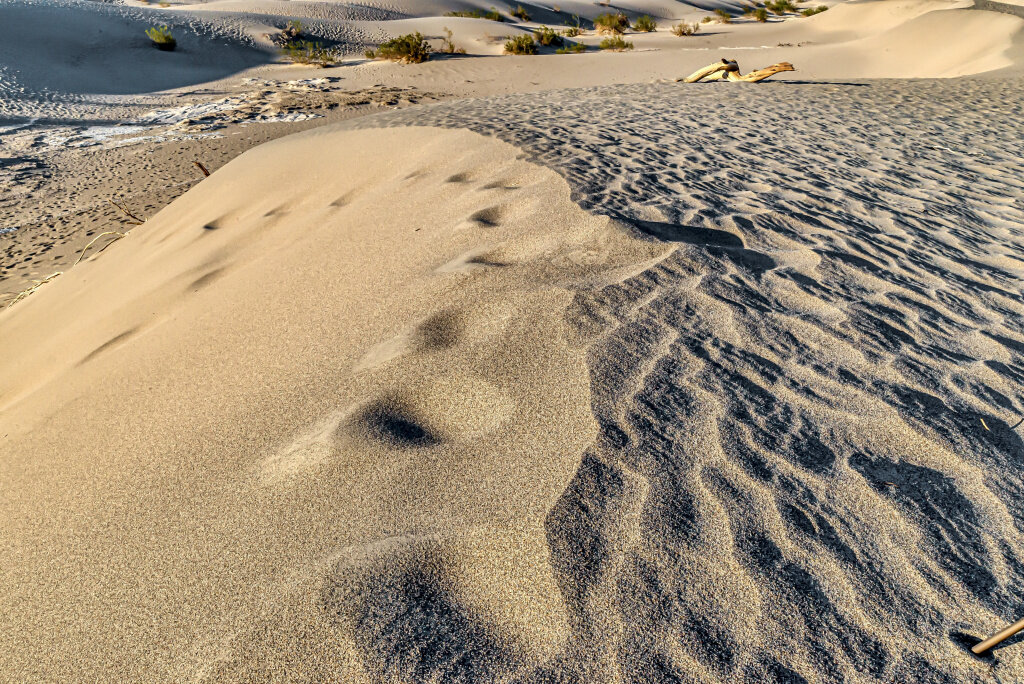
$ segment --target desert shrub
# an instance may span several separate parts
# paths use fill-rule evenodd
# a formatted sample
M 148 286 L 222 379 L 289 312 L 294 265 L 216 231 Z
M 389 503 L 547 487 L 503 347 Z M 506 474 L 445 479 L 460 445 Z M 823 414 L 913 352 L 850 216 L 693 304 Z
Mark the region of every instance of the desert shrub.
M 508 39 L 505 44 L 504 49 L 505 53 L 516 55 L 532 55 L 537 53 L 537 46 L 531 34 L 522 34 Z
M 543 46 L 561 46 L 564 42 L 563 38 L 555 31 L 545 26 L 543 26 L 534 31 L 534 37 L 537 43 Z
M 528 22 L 531 18 L 527 10 L 520 5 L 517 6 L 510 14 L 524 22 Z
M 710 23 L 714 21 L 714 17 L 708 16 L 704 16 L 706 17 L 703 17 L 700 23 L 703 24 Z
M 443 16 L 452 17 L 477 18 L 490 20 L 499 22 L 503 22 L 504 18 L 497 11 L 493 10 L 485 12 L 481 10 L 465 10 L 461 11 L 452 11 L 448 12 Z
M 585 44 L 579 43 L 570 43 L 564 47 L 557 49 L 556 52 L 558 54 L 564 54 L 581 53 L 585 52 L 586 48 Z
M 292 20 L 287 22 L 286 27 L 281 32 L 282 39 L 286 42 L 290 42 L 299 38 L 302 34 L 304 27 L 299 21 Z
M 700 23 L 688 23 L 685 22 L 671 26 L 671 32 L 678 37 L 691 36 L 697 33 L 700 29 Z
M 803 16 L 808 17 L 826 11 L 829 6 L 821 5 L 813 8 L 807 8 L 800 11 Z
M 797 8 L 796 7 L 791 0 L 774 0 L 774 1 L 764 3 L 766 8 L 775 14 L 781 16 L 788 12 L 795 12 Z
M 752 11 L 753 18 L 759 22 L 763 23 L 767 22 L 768 16 L 768 10 L 762 7 L 756 9 Z
M 287 44 L 282 48 L 282 53 L 295 63 L 316 65 L 323 68 L 337 63 L 337 57 L 332 50 L 324 47 L 322 43 L 306 41 L 295 41 Z
M 629 21 L 625 14 L 618 13 L 616 14 L 603 14 L 598 16 L 594 21 L 595 29 L 600 33 L 622 34 L 629 28 Z
M 172 50 L 176 46 L 176 42 L 167 25 L 163 25 L 159 27 L 152 27 L 144 31 L 150 40 L 160 48 L 166 50 Z
M 443 29 L 446 35 L 442 40 L 442 47 L 440 52 L 447 54 L 466 54 L 466 50 L 463 48 L 457 48 L 453 41 L 453 32 L 445 26 Z
M 383 43 L 375 50 L 369 50 L 365 53 L 368 58 L 389 60 L 405 63 L 421 63 L 429 59 L 430 47 L 421 34 L 417 32 L 413 34 L 407 34 Z
M 719 8 L 714 11 L 717 18 L 720 23 L 727 24 L 731 23 L 732 15 L 727 11 L 723 9 Z
M 569 37 L 576 37 L 580 35 L 581 29 L 577 26 L 570 26 L 562 31 L 562 35 Z
M 621 51 L 628 50 L 632 50 L 634 47 L 632 43 L 623 40 L 621 36 L 615 35 L 603 39 L 599 44 L 599 48 L 602 50 Z
M 657 23 L 655 19 L 648 15 L 642 15 L 635 20 L 633 28 L 639 32 L 654 32 L 657 27 Z

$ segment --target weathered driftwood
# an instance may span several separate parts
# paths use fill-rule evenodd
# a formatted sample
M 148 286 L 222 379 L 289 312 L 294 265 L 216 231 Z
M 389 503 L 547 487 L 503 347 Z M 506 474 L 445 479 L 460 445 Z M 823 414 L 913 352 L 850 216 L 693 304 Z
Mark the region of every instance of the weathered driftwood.
M 766 79 L 780 72 L 795 71 L 791 63 L 785 62 L 776 64 L 744 75 L 740 73 L 737 61 L 724 59 L 698 70 L 681 81 L 688 83 L 704 81 L 726 80 L 736 82 L 758 82 Z
M 1024 630 L 1024 619 L 1021 619 L 985 640 L 972 647 L 972 652 L 979 655 L 1010 637 Z

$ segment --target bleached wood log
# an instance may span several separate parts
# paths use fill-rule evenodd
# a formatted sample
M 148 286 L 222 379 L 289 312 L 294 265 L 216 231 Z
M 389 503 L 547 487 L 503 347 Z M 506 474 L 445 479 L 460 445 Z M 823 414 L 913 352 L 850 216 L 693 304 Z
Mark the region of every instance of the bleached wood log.
M 688 83 L 693 83 L 703 81 L 726 80 L 733 82 L 760 82 L 778 73 L 795 70 L 791 63 L 786 62 L 778 63 L 762 69 L 751 72 L 745 75 L 741 74 L 737 61 L 724 59 L 698 70 L 681 81 Z

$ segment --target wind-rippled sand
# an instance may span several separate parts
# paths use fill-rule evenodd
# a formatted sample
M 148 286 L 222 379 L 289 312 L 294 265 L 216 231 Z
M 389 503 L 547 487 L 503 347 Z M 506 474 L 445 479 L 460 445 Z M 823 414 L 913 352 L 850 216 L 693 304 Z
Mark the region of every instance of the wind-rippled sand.
M 593 411 L 602 431 L 547 521 L 549 541 L 575 627 L 566 659 L 541 680 L 584 671 L 626 681 L 956 681 L 1020 678 L 1021 657 L 1007 648 L 993 672 L 964 651 L 965 634 L 988 633 L 1019 617 L 1024 588 L 1020 505 L 1024 444 L 1013 426 L 1024 412 L 1024 189 L 1020 79 L 772 85 L 762 88 L 635 86 L 460 103 L 387 118 L 495 132 L 567 178 L 580 205 L 632 225 L 639 236 L 673 243 L 672 254 L 625 281 L 577 293 L 568 319 L 578 344 L 588 346 Z
M 1012 427 L 1024 409 L 1024 218 L 1020 78 L 935 81 L 620 86 L 454 102 L 383 115 L 270 143 L 238 158 L 128 237 L 1 315 L 0 343 L 27 350 L 0 366 L 4 519 L 11 522 L 3 566 L 2 673 L 20 680 L 126 680 L 452 682 L 956 682 L 1024 679 L 1018 645 L 977 660 L 965 644 L 1020 617 L 1024 544 L 1021 536 L 1024 444 Z M 464 128 L 499 137 L 523 151 L 475 136 L 438 128 Z

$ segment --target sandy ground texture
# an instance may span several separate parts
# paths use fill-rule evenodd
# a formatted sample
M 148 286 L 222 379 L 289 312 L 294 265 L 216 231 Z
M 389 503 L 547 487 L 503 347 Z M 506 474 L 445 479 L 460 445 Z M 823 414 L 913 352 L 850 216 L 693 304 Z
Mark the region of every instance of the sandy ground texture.
M 30 281 L 62 272 L 0 313 L 0 679 L 13 681 L 668 682 L 1022 682 L 1020 638 L 979 659 L 968 646 L 1022 614 L 1024 556 L 1021 416 L 1024 412 L 1024 236 L 1022 18 L 997 7 L 914 0 L 844 3 L 814 18 L 720 26 L 685 49 L 663 32 L 635 37 L 637 53 L 451 58 L 411 67 L 357 61 L 323 72 L 271 64 L 265 34 L 296 11 L 342 46 L 448 21 L 447 6 L 225 1 L 166 7 L 18 0 L 0 5 L 0 18 L 42 23 L 64 11 L 127 36 L 158 13 L 195 34 L 201 67 L 172 70 L 161 94 L 128 74 L 117 89 L 71 88 L 75 71 L 47 73 L 0 40 L 3 281 L 9 304 Z M 789 79 L 757 85 L 672 83 L 725 48 L 747 69 L 788 58 L 801 69 Z M 123 237 L 99 234 L 130 228 L 106 200 L 118 194 L 147 221 Z M 699 18 L 707 8 L 630 4 L 627 12 Z M 141 44 L 140 70 L 161 68 Z M 606 11 L 567 3 L 560 12 Z

